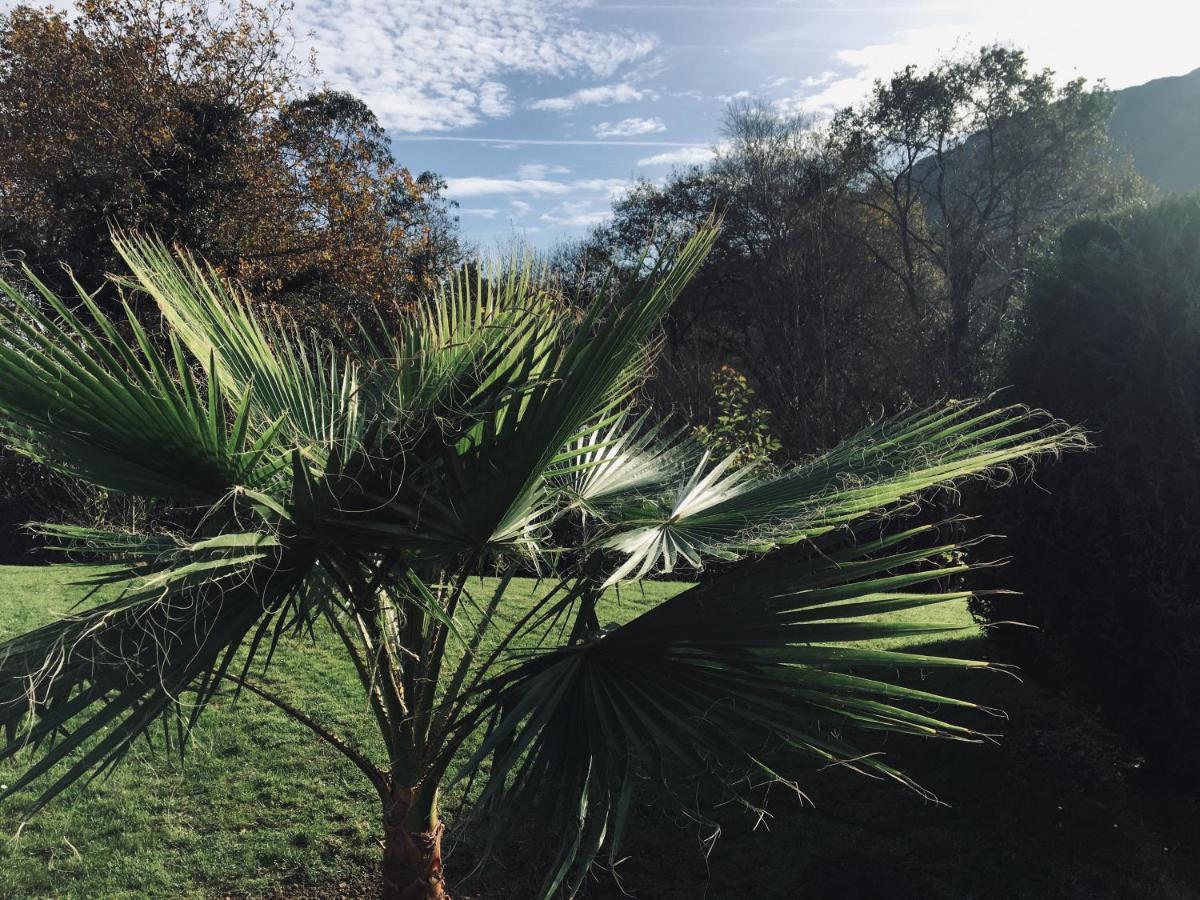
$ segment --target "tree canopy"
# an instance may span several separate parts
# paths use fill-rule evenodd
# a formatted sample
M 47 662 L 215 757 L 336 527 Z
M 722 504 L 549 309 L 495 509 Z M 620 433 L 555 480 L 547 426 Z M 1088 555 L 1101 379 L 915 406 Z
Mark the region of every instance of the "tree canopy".
M 699 421 L 711 423 L 722 414 L 712 388 L 714 374 L 727 364 L 739 370 L 770 413 L 785 454 L 799 455 L 829 446 L 881 412 L 1000 387 L 1002 353 L 1011 337 L 1031 261 L 1042 246 L 1078 215 L 1111 211 L 1146 196 L 1147 187 L 1112 146 L 1106 130 L 1113 103 L 1104 87 L 1075 80 L 1057 88 L 1051 71 L 1032 71 L 1022 51 L 990 46 L 922 68 L 911 66 L 878 83 L 868 100 L 823 124 L 754 99 L 735 101 L 727 111 L 725 133 L 710 163 L 677 170 L 663 185 L 643 180 L 614 206 L 614 219 L 565 256 L 569 269 L 599 273 L 610 260 L 629 268 L 643 245 L 697 224 L 716 209 L 728 223 L 708 261 L 669 318 L 659 401 L 682 408 Z
M 385 134 L 366 105 L 344 93 L 308 90 L 318 73 L 294 55 L 284 3 L 124 0 L 80 0 L 72 14 L 20 5 L 0 18 L 0 249 L 19 254 L 58 290 L 70 289 L 58 263 L 67 265 L 82 284 L 96 289 L 118 264 L 107 238 L 111 227 L 146 229 L 202 252 L 212 264 L 253 286 L 260 302 L 289 299 L 295 311 L 306 301 L 326 306 L 414 298 L 454 264 L 457 251 L 439 177 L 430 173 L 414 175 L 394 161 Z

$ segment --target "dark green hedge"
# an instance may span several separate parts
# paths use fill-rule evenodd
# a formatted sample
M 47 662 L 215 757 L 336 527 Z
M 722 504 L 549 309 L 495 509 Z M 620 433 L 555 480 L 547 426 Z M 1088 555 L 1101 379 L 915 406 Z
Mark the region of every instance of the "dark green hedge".
M 1089 428 L 1098 447 L 1036 472 L 1036 486 L 998 496 L 1015 560 L 1004 575 L 1025 590 L 1025 597 L 982 604 L 980 612 L 990 620 L 1017 619 L 1039 625 L 1042 631 L 996 630 L 1027 662 L 1058 672 L 1096 699 L 1113 724 L 1165 768 L 1200 772 L 1200 310 L 1200 197 L 1169 199 L 1153 207 L 1105 219 L 1080 221 L 1065 232 L 1034 273 L 1008 374 L 1015 397 Z

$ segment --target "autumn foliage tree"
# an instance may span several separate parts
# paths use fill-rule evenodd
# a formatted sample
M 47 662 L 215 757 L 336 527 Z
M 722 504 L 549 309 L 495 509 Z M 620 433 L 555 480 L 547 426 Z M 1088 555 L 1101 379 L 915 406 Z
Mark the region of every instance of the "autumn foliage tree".
M 314 326 L 346 321 L 375 305 L 403 304 L 428 291 L 458 256 L 448 209 L 438 196 L 443 183 L 432 173 L 415 175 L 395 162 L 383 129 L 367 106 L 348 94 L 319 89 L 315 68 L 297 54 L 286 24 L 289 7 L 278 0 L 79 0 L 71 13 L 20 5 L 0 15 L 0 250 L 9 262 L 23 261 L 55 291 L 71 295 L 70 273 L 112 313 L 117 299 L 104 274 L 120 269 L 109 238 L 111 227 L 137 228 L 200 251 L 218 270 L 252 287 L 256 301 Z M 22 558 L 30 543 L 20 523 L 59 509 L 75 518 L 92 509 L 104 521 L 126 520 L 129 510 L 111 510 L 105 497 L 80 498 L 45 470 L 0 453 L 0 558 Z M 139 314 L 156 317 L 157 311 L 135 299 Z
M 345 93 L 302 90 L 317 83 L 315 68 L 297 56 L 285 20 L 290 7 L 280 2 L 177 0 L 79 0 L 72 14 L 20 5 L 0 18 L 0 247 L 19 254 L 55 287 L 66 287 L 59 261 L 66 263 L 82 283 L 95 289 L 114 266 L 109 235 L 111 225 L 142 228 L 201 250 L 216 266 L 250 284 L 265 302 L 301 301 L 323 307 L 409 297 L 428 288 L 455 255 L 452 224 L 438 194 L 443 184 L 434 174 L 413 175 L 393 159 L 385 133 L 367 106 Z

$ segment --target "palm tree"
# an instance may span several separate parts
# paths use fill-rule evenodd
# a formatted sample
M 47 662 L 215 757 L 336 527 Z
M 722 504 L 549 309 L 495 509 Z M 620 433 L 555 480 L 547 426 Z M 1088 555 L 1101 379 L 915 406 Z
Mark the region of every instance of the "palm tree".
M 76 781 L 107 770 L 157 721 L 173 719 L 184 736 L 224 684 L 271 699 L 352 761 L 378 794 L 382 816 L 384 897 L 444 897 L 438 792 L 466 777 L 471 818 L 499 840 L 530 824 L 547 852 L 542 896 L 577 890 L 588 866 L 615 855 L 637 783 L 659 785 L 692 815 L 706 820 L 731 801 L 754 808 L 766 783 L 794 784 L 781 769 L 813 758 L 911 784 L 903 774 L 850 740 L 871 730 L 976 741 L 979 732 L 932 716 L 931 704 L 963 710 L 975 705 L 885 680 L 898 667 L 989 668 L 987 663 L 865 648 L 856 641 L 939 629 L 876 619 L 878 615 L 967 598 L 961 548 L 931 525 L 881 526 L 930 491 L 1083 443 L 1081 435 L 1039 412 L 971 403 L 942 405 L 872 427 L 828 453 L 790 469 L 756 471 L 711 458 L 646 413 L 631 412 L 663 316 L 705 257 L 716 232 L 706 227 L 664 259 L 643 260 L 644 279 L 574 314 L 528 265 L 460 276 L 393 328 L 365 322 L 332 343 L 270 319 L 214 271 L 147 238 L 114 238 L 131 275 L 113 279 L 125 300 L 125 321 L 110 321 L 85 290 L 68 305 L 28 273 L 21 284 L 4 283 L 0 319 L 0 423 L 11 448 L 101 489 L 204 509 L 187 532 L 140 533 L 57 524 L 35 526 L 53 545 L 107 555 L 117 564 L 95 580 L 121 586 L 117 597 L 0 644 L 0 719 L 8 736 L 0 758 L 43 745 L 3 797 L 42 779 L 39 807 Z M 355 747 L 249 679 L 252 663 L 268 663 L 280 636 L 321 623 L 354 664 L 378 729 L 378 746 Z M 702 564 L 720 559 L 719 572 L 620 626 L 601 624 L 596 604 L 607 588 Z M 515 576 L 538 572 L 537 600 L 514 619 L 506 599 Z M 131 309 L 138 297 L 156 302 L 165 334 L 149 334 Z M 495 573 L 485 596 L 472 575 Z

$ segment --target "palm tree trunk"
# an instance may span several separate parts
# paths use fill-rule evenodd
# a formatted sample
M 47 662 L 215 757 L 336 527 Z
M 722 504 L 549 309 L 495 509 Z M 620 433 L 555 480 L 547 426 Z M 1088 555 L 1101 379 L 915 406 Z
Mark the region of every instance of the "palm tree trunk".
M 411 801 L 413 792 L 404 791 L 406 802 L 395 802 L 384 818 L 384 831 L 382 877 L 382 900 L 449 900 L 444 888 L 441 842 L 444 827 L 438 818 L 435 805 L 427 815 L 416 816 Z

